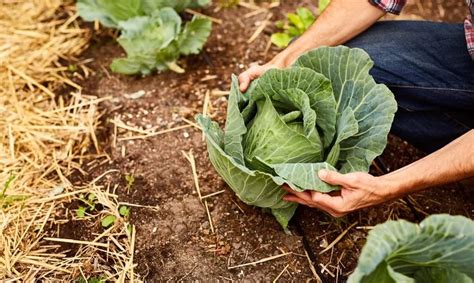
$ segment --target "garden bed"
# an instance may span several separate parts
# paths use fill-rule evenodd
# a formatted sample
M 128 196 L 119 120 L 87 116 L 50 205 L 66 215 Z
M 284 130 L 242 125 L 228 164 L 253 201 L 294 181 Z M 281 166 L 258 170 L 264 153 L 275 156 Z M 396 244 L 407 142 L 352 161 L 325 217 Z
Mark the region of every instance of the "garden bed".
M 282 1 L 280 6 L 257 13 L 255 9 L 241 6 L 222 8 L 215 4 L 201 12 L 218 19 L 213 25 L 212 34 L 202 54 L 178 61 L 187 71 L 183 74 L 170 72 L 144 77 L 129 77 L 111 73 L 108 67 L 113 58 L 123 56 L 123 52 L 106 30 L 96 34 L 88 50 L 82 55 L 82 59 L 91 59 L 87 66 L 95 71 L 86 81 L 78 81 L 83 88 L 82 93 L 108 99 L 102 104 L 107 113 L 101 118 L 104 126 L 98 131 L 99 142 L 108 156 L 84 166 L 85 176 L 77 174 L 74 178 L 77 183 L 89 181 L 109 172 L 100 182 L 114 189 L 121 203 L 127 203 L 131 209 L 130 220 L 136 229 L 134 255 L 135 270 L 141 278 L 151 282 L 162 280 L 237 280 L 241 279 L 262 280 L 282 279 L 300 281 L 319 277 L 325 282 L 335 282 L 345 279 L 355 266 L 366 236 L 371 227 L 387 220 L 401 218 L 418 222 L 429 214 L 440 213 L 459 214 L 474 218 L 474 197 L 464 186 L 454 184 L 360 211 L 339 219 L 334 219 L 317 210 L 300 207 L 290 225 L 291 235 L 286 234 L 272 216 L 241 202 L 217 174 L 208 160 L 206 147 L 200 131 L 193 123 L 195 115 L 205 111 L 222 124 L 225 118 L 227 92 L 230 86 L 230 75 L 242 72 L 252 61 L 265 62 L 279 51 L 268 44 L 273 21 L 283 18 L 285 14 L 302 5 L 315 9 L 308 1 Z M 460 21 L 465 15 L 457 1 L 444 1 L 443 6 L 432 1 L 422 7 L 414 3 L 409 5 L 404 18 Z M 384 169 L 395 170 L 421 157 L 422 153 L 395 137 L 390 137 L 390 142 L 382 157 L 387 168 L 373 167 L 372 174 L 381 174 Z M 99 223 L 77 220 L 61 226 L 59 237 L 80 240 L 91 240 L 104 229 Z M 267 28 L 252 41 L 248 40 L 271 15 Z M 62 249 L 72 249 L 70 253 L 74 254 L 74 245 L 64 245 Z M 239 266 L 260 260 L 266 261 L 255 265 Z M 215 193 L 201 202 L 198 193 L 204 196 Z M 79 203 L 72 203 L 69 209 L 76 209 Z M 151 131 L 162 133 L 145 137 Z M 190 161 L 195 161 L 195 176 Z

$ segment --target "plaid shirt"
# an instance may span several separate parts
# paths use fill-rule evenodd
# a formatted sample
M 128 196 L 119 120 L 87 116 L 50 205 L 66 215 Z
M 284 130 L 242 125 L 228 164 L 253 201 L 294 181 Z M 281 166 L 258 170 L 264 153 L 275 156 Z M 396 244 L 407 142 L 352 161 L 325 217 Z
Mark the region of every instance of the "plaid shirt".
M 474 26 L 472 21 L 474 18 L 474 0 L 466 0 L 468 5 L 470 14 L 466 19 L 464 23 L 465 35 L 466 36 L 467 48 L 473 60 L 474 60 Z M 388 13 L 399 14 L 406 3 L 406 0 L 369 0 L 370 3 L 377 6 Z

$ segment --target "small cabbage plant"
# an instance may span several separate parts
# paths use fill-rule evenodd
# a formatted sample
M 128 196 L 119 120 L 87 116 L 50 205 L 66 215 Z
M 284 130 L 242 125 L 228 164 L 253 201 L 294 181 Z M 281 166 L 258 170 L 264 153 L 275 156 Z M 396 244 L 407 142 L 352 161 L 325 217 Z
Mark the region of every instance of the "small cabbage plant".
M 168 69 L 180 73 L 185 71 L 175 62 L 183 55 L 198 54 L 205 43 L 211 32 L 211 21 L 203 17 L 195 16 L 189 21 L 183 24 L 178 12 L 188 8 L 205 6 L 209 4 L 211 0 L 181 0 L 177 1 L 165 0 L 77 0 L 78 13 L 84 20 L 89 21 L 99 20 L 105 26 L 119 29 L 121 33 L 117 40 L 126 52 L 127 57 L 114 59 L 110 67 L 112 71 L 128 75 L 137 74 L 147 75 L 156 70 L 163 71 Z
M 281 187 L 284 183 L 297 191 L 312 190 L 327 192 L 339 189 L 320 180 L 317 175 L 317 170 L 326 169 L 345 173 L 357 171 L 367 171 L 373 159 L 381 153 L 386 145 L 388 133 L 397 107 L 393 95 L 385 85 L 377 84 L 369 73 L 373 63 L 367 54 L 361 49 L 352 49 L 342 46 L 318 48 L 303 55 L 288 69 L 270 69 L 251 84 L 246 94 L 239 91 L 237 78 L 233 75 L 231 90 L 228 102 L 227 118 L 224 131 L 207 117 L 198 115 L 197 119 L 206 137 L 210 159 L 216 170 L 243 202 L 269 209 L 285 229 L 296 208 L 296 204 L 281 200 L 286 193 Z
M 418 225 L 404 220 L 391 221 L 378 225 L 370 232 L 359 258 L 357 267 L 348 279 L 348 283 L 370 283 L 389 282 L 412 283 L 416 282 L 423 283 L 449 282 L 466 283 L 472 283 L 474 278 L 474 221 L 465 217 L 441 214 L 429 216 Z

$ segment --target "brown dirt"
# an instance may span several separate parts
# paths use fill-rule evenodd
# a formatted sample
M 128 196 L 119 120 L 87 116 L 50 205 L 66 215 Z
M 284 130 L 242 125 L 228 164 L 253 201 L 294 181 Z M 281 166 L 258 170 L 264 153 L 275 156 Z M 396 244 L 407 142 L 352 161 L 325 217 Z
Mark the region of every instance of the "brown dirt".
M 107 122 L 103 141 L 112 160 L 103 166 L 87 170 L 93 179 L 108 169 L 119 169 L 120 173 L 111 175 L 107 182 L 118 187 L 120 201 L 159 207 L 158 211 L 145 208 L 131 208 L 131 222 L 137 227 L 136 260 L 138 271 L 148 281 L 187 279 L 185 280 L 274 280 L 288 263 L 288 271 L 280 275 L 283 280 L 303 281 L 313 277 L 304 254 L 303 240 L 316 260 L 316 267 L 320 272 L 322 264 L 335 274 L 338 265 L 342 271 L 339 279 L 345 278 L 354 268 L 367 231 L 363 226 L 372 226 L 390 219 L 402 218 L 414 221 L 420 220 L 425 214 L 449 212 L 473 217 L 473 197 L 458 185 L 448 186 L 427 192 L 416 194 L 410 198 L 363 210 L 340 219 L 334 219 L 316 210 L 300 207 L 291 225 L 292 235 L 286 235 L 273 218 L 259 209 L 248 206 L 239 201 L 215 172 L 208 160 L 205 145 L 198 130 L 190 128 L 142 140 L 119 141 L 114 146 L 113 125 Z M 83 58 L 94 58 L 89 66 L 97 72 L 85 82 L 84 93 L 113 98 L 104 104 L 108 110 L 105 120 L 117 118 L 134 127 L 165 129 L 185 124 L 180 117 L 191 118 L 202 110 L 204 93 L 210 89 L 228 90 L 230 74 L 240 72 L 253 61 L 265 62 L 278 52 L 274 47 L 265 53 L 271 27 L 249 45 L 246 41 L 266 15 L 262 14 L 244 20 L 242 15 L 251 11 L 241 7 L 216 10 L 211 6 L 205 13 L 221 19 L 222 25 L 214 24 L 212 35 L 203 53 L 178 62 L 187 69 L 185 74 L 166 73 L 144 77 L 128 77 L 110 73 L 107 69 L 112 59 L 123 55 L 122 49 L 109 37 L 98 37 Z M 383 158 L 388 168 L 393 170 L 411 162 L 423 155 L 404 142 L 392 137 Z M 212 234 L 205 210 L 199 201 L 195 190 L 190 166 L 181 151 L 191 150 L 195 156 L 202 195 L 226 189 L 222 194 L 209 198 L 209 207 L 216 233 Z M 285 13 L 302 5 L 315 8 L 308 1 L 282 1 L 282 5 L 272 11 L 275 19 L 281 19 Z M 331 251 L 316 257 L 324 244 L 329 243 L 356 220 L 358 224 Z M 254 261 L 284 252 L 295 253 L 260 265 L 228 270 L 228 266 Z M 218 121 L 223 122 L 225 118 L 226 97 L 211 97 L 213 114 Z M 429 12 L 417 10 L 416 4 L 409 4 L 409 15 L 428 16 Z M 146 95 L 137 99 L 129 99 L 125 95 L 144 90 Z M 86 231 L 77 227 L 75 222 L 69 229 L 76 231 L 67 234 L 73 237 L 81 238 L 77 231 Z M 133 175 L 135 180 L 131 188 L 126 188 L 125 175 Z M 335 282 L 334 278 L 326 272 L 321 272 L 325 282 Z M 455 20 L 439 14 L 428 18 Z M 450 4 L 460 1 L 444 1 L 442 7 L 447 10 Z M 201 81 L 206 75 L 217 75 L 216 79 Z M 455 21 L 462 19 L 458 12 Z

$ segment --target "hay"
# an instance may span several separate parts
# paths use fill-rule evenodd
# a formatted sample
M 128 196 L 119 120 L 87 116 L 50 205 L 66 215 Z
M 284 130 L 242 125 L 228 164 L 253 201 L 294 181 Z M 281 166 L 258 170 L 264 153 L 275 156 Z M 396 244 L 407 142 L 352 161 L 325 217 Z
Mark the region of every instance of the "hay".
M 45 237 L 58 237 L 52 229 L 68 221 L 73 213 L 67 213 L 66 205 L 81 193 L 92 192 L 98 196 L 98 200 L 105 208 L 101 213 L 118 214 L 118 202 L 115 195 L 103 192 L 103 188 L 94 183 L 79 187 L 72 185 L 68 178 L 75 172 L 81 172 L 81 165 L 95 156 L 91 152 L 101 153 L 95 132 L 99 124 L 100 113 L 97 106 L 103 99 L 82 94 L 80 85 L 68 78 L 68 66 L 63 62 L 75 62 L 87 77 L 90 71 L 75 58 L 87 47 L 90 35 L 88 30 L 79 27 L 72 2 L 53 0 L 13 1 L 2 1 L 0 8 L 0 281 L 70 281 L 80 277 L 101 276 L 113 281 L 134 278 L 132 260 L 134 232 L 131 236 L 122 218 L 98 240 L 102 245 L 82 245 L 73 257 L 60 249 L 58 243 L 45 241 Z

